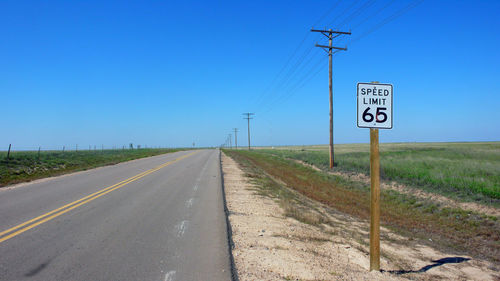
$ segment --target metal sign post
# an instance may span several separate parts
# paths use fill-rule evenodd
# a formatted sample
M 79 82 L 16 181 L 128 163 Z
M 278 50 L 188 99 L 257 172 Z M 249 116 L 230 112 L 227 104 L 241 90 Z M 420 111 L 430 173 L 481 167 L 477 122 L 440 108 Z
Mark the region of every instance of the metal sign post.
M 379 144 L 379 129 L 392 129 L 393 119 L 392 100 L 393 102 L 393 86 L 389 84 L 380 84 L 376 82 L 370 83 L 358 83 L 357 88 L 357 126 L 361 128 L 370 128 L 370 167 L 371 185 L 370 216 L 370 271 L 375 270 L 380 271 L 380 167 Z

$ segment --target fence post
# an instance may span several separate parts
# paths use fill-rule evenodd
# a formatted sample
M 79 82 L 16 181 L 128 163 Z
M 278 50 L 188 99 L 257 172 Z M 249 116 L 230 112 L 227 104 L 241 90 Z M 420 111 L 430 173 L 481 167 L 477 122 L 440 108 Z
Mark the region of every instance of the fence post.
M 10 154 L 11 148 L 11 144 L 9 144 L 8 152 L 7 156 L 7 160 L 10 160 Z

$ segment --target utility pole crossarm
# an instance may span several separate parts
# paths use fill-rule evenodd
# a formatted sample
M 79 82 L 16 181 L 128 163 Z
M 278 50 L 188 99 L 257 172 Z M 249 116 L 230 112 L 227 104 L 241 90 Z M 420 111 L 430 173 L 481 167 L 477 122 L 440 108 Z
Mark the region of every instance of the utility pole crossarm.
M 333 49 L 346 51 L 347 49 L 347 47 L 343 48 L 340 47 L 330 46 L 315 44 L 316 47 L 326 48 L 331 49 L 329 48 Z
M 329 33 L 342 34 L 351 35 L 351 32 L 338 31 L 328 30 L 318 30 L 313 28 L 312 27 L 311 32 L 314 32 Z
M 337 37 L 341 35 L 351 35 L 351 32 L 337 31 L 331 30 L 318 30 L 313 28 L 312 27 L 311 32 L 319 32 L 321 33 L 329 39 L 332 39 Z M 335 36 L 331 35 L 333 34 L 337 34 Z

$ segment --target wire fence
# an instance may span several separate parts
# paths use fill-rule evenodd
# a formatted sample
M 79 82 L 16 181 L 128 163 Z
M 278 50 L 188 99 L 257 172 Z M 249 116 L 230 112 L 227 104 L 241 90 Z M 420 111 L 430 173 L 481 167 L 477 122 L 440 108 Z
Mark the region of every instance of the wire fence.
M 11 144 L 4 150 L 0 150 L 0 157 L 4 158 L 9 160 L 13 158 L 17 155 L 22 155 L 24 158 L 28 155 L 34 156 L 33 155 L 40 157 L 40 155 L 50 153 L 63 154 L 65 153 L 69 154 L 77 152 L 85 153 L 84 152 L 90 153 L 88 152 L 96 153 L 101 152 L 115 152 L 137 150 L 160 150 L 177 149 L 181 147 L 154 146 L 142 145 L 135 145 L 131 143 L 127 145 L 119 145 L 109 146 L 99 145 L 101 146 L 94 145 L 82 146 L 84 147 L 78 145 L 70 146 L 63 145 L 58 148 L 53 147 L 45 149 L 41 146 L 22 147 L 18 148 Z

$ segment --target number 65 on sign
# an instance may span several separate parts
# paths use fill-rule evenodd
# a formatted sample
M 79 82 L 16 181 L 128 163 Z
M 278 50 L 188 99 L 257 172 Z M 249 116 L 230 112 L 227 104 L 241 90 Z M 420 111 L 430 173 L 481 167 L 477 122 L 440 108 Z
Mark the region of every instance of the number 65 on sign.
M 393 109 L 392 105 L 393 101 L 393 86 L 390 84 L 366 83 L 357 83 L 357 126 L 361 128 L 369 128 L 392 129 L 393 125 Z

